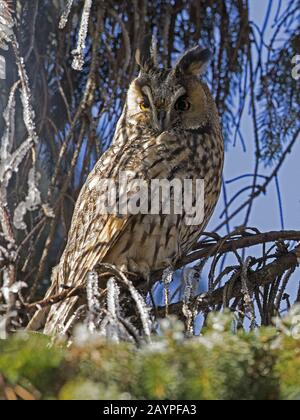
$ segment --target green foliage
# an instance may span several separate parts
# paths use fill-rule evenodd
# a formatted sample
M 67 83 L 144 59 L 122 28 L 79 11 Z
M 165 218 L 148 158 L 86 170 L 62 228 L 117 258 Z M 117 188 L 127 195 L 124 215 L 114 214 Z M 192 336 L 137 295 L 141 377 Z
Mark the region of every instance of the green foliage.
M 63 352 L 58 348 L 50 347 L 49 339 L 43 335 L 37 334 L 30 334 L 20 333 L 5 341 L 0 341 L 0 371 L 11 385 L 15 385 L 19 383 L 25 384 L 29 383 L 41 392 L 43 396 L 47 396 L 48 388 L 52 392 L 55 388 L 55 384 L 58 379 L 63 381 L 64 379 L 60 378 L 61 372 L 61 368 L 64 363 Z
M 53 344 L 47 337 L 37 334 L 17 334 L 9 339 L 0 343 L 0 398 L 8 398 L 7 389 L 13 390 L 20 386 L 32 393 L 33 397 L 43 399 L 51 398 L 64 400 L 75 399 L 146 399 L 253 400 L 300 399 L 300 308 L 296 308 L 283 320 L 278 320 L 276 327 L 263 328 L 253 332 L 236 331 L 235 322 L 231 315 L 212 315 L 202 337 L 184 338 L 182 323 L 172 318 L 162 321 L 160 336 L 153 337 L 153 341 L 138 348 L 129 343 L 116 343 L 104 341 L 101 337 L 88 334 L 85 328 L 81 326 L 77 331 L 72 346 L 67 346 L 63 343 Z

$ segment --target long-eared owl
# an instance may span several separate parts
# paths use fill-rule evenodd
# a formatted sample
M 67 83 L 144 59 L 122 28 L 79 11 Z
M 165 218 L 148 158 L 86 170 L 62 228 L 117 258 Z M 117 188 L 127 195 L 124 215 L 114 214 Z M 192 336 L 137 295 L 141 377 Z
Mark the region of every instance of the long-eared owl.
M 218 114 L 215 103 L 206 84 L 200 78 L 209 57 L 209 52 L 197 46 L 185 52 L 171 69 L 158 67 L 156 55 L 151 39 L 147 37 L 136 56 L 140 71 L 129 87 L 123 111 L 117 126 L 112 146 L 102 155 L 87 179 L 77 200 L 66 247 L 60 261 L 53 274 L 52 284 L 46 296 L 58 293 L 62 284 L 72 287 L 85 284 L 87 273 L 101 262 L 108 262 L 127 272 L 134 273 L 137 278 L 149 281 L 154 274 L 175 265 L 177 261 L 188 253 L 199 238 L 209 220 L 216 205 L 221 190 L 224 153 L 223 141 Z M 204 192 L 203 219 L 200 224 L 187 224 L 184 211 L 180 214 L 173 212 L 166 214 L 139 213 L 135 214 L 102 213 L 97 210 L 104 193 L 103 179 L 114 180 L 117 184 L 121 172 L 131 174 L 131 179 L 146 180 L 204 180 Z M 50 334 L 63 332 L 78 303 L 78 297 L 73 297 L 52 306 L 50 310 L 38 310 L 29 327 L 35 329 L 45 326 L 45 333 Z M 195 204 L 195 196 L 191 200 Z

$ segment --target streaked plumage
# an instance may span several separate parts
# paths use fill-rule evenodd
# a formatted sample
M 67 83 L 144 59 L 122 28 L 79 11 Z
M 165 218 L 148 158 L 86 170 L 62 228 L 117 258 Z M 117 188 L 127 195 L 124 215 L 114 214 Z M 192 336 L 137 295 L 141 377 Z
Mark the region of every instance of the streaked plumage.
M 223 141 L 216 106 L 207 87 L 199 78 L 208 57 L 208 52 L 197 47 L 185 53 L 172 70 L 158 68 L 146 42 L 136 57 L 141 69 L 138 77 L 131 83 L 122 115 L 118 123 L 113 143 L 109 150 L 102 156 L 89 176 L 77 200 L 66 247 L 59 264 L 53 275 L 52 284 L 47 295 L 59 292 L 59 285 L 77 286 L 85 283 L 87 273 L 100 262 L 109 262 L 124 270 L 135 273 L 145 280 L 149 280 L 154 272 L 175 264 L 177 260 L 188 253 L 201 234 L 215 207 L 221 188 L 223 161 Z M 132 171 L 134 178 L 149 180 L 156 178 L 163 179 L 205 179 L 205 217 L 201 226 L 189 226 L 184 223 L 183 216 L 174 214 L 166 215 L 99 215 L 97 211 L 97 201 L 104 190 L 100 179 L 107 178 L 118 179 L 119 171 Z M 53 306 L 48 314 L 45 310 L 37 312 L 30 325 L 32 329 L 40 328 L 47 316 L 44 333 L 51 334 L 63 331 L 79 299 L 75 297 Z

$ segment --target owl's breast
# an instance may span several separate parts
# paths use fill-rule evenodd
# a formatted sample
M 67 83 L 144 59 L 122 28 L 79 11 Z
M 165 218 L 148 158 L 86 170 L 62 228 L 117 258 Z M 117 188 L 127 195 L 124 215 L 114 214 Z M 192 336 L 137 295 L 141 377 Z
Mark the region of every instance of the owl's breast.
M 140 143 L 140 152 L 143 157 L 144 170 L 141 175 L 150 182 L 156 179 L 163 180 L 170 182 L 179 181 L 182 186 L 182 195 L 180 199 L 184 198 L 186 181 L 192 181 L 192 187 L 188 192 L 191 206 L 197 211 L 197 206 L 202 208 L 203 214 L 196 224 L 187 223 L 185 203 L 182 203 L 182 213 L 175 214 L 173 206 L 178 197 L 174 196 L 175 188 L 171 192 L 171 214 L 162 214 L 160 206 L 160 214 L 142 214 L 132 215 L 129 222 L 116 243 L 106 257 L 105 261 L 116 264 L 124 270 L 135 273 L 146 279 L 151 278 L 151 273 L 176 264 L 178 260 L 188 253 L 203 231 L 217 202 L 221 188 L 223 161 L 223 147 L 217 143 L 223 140 L 211 136 L 192 139 L 183 135 L 179 137 L 168 133 L 164 133 L 151 142 Z M 196 185 L 197 181 L 202 181 L 204 189 L 202 198 L 202 202 L 198 201 Z

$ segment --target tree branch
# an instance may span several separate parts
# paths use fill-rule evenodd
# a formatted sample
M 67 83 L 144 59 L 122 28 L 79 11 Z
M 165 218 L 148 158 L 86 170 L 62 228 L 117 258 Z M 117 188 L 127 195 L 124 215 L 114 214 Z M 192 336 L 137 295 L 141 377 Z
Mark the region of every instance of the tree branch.
M 251 235 L 228 241 L 219 247 L 219 242 L 212 244 L 201 243 L 196 244 L 194 251 L 178 263 L 178 268 L 190 263 L 194 262 L 200 259 L 207 258 L 213 256 L 216 252 L 216 250 L 218 254 L 223 254 L 240 249 L 246 248 L 266 243 L 286 240 L 293 241 L 300 241 L 300 231 L 272 231 L 263 233 Z
M 263 286 L 269 285 L 277 278 L 283 275 L 288 270 L 294 270 L 300 262 L 300 244 L 292 251 L 279 257 L 274 261 L 258 271 L 250 273 L 248 277 L 249 283 L 254 291 Z M 191 303 L 194 305 L 197 312 L 203 312 L 209 309 L 209 307 L 217 305 L 222 305 L 227 286 L 226 285 L 210 293 L 205 293 L 193 298 Z M 242 297 L 242 284 L 240 274 L 236 279 L 236 280 L 231 290 L 230 299 Z M 169 314 L 175 314 L 180 317 L 183 317 L 182 308 L 183 310 L 183 302 L 179 302 L 168 306 Z M 165 307 L 158 307 L 157 312 L 159 316 L 164 317 L 165 311 Z

